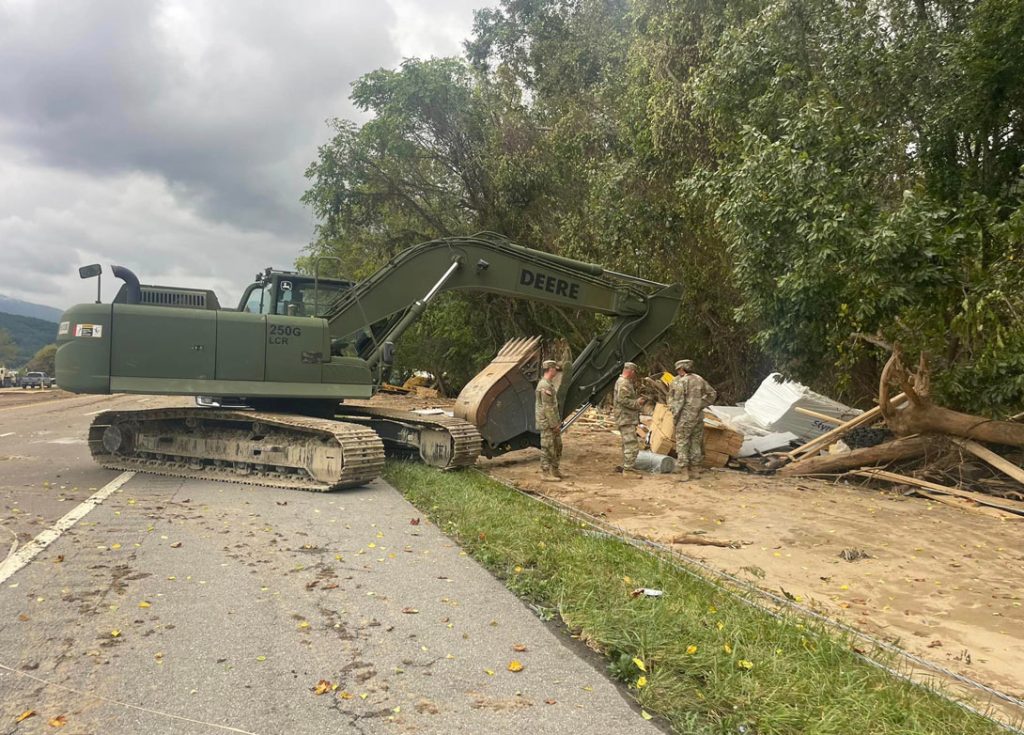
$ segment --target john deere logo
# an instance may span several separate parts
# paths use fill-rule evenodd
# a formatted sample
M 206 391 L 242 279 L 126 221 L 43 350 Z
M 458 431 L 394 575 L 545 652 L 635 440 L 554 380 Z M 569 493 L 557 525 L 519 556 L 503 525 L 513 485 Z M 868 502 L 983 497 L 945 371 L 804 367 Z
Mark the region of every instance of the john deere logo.
M 575 300 L 578 300 L 580 284 L 549 275 L 542 272 L 523 269 L 520 276 L 520 285 L 534 288 L 538 290 Z

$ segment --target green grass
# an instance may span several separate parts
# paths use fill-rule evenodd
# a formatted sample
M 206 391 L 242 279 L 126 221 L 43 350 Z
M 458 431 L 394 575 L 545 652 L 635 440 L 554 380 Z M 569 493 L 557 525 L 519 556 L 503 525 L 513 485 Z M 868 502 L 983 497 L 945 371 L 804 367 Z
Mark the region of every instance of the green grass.
M 850 642 L 795 618 L 781 620 L 745 604 L 706 581 L 692 577 L 660 558 L 609 536 L 594 533 L 551 508 L 519 494 L 474 471 L 443 473 L 422 465 L 392 461 L 385 477 L 446 533 L 459 541 L 467 552 L 505 582 L 510 590 L 539 608 L 544 616 L 560 618 L 575 634 L 608 657 L 610 675 L 625 682 L 645 710 L 663 717 L 677 732 L 691 734 L 720 733 L 758 735 L 813 733 L 823 735 L 969 734 L 1005 732 L 988 720 L 971 714 L 933 694 L 891 676 L 853 655 Z M 664 590 L 662 598 L 632 598 L 629 592 L 639 586 Z M 641 674 L 633 658 L 645 663 L 647 683 L 640 689 L 636 685 Z

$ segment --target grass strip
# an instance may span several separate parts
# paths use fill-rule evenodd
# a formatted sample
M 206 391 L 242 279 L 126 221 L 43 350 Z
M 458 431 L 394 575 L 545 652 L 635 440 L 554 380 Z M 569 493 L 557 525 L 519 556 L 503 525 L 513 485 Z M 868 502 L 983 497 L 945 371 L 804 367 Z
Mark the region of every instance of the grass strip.
M 610 675 L 626 683 L 644 710 L 662 716 L 678 733 L 748 735 L 863 735 L 985 734 L 1006 732 L 995 724 L 860 660 L 851 652 L 851 641 L 798 618 L 780 619 L 748 606 L 709 582 L 688 575 L 666 561 L 612 537 L 590 531 L 587 527 L 476 472 L 443 472 L 415 463 L 389 462 L 385 478 L 520 597 L 538 607 L 543 615 L 560 618 L 578 637 L 607 656 Z M 642 586 L 665 591 L 661 598 L 631 597 L 631 591 Z

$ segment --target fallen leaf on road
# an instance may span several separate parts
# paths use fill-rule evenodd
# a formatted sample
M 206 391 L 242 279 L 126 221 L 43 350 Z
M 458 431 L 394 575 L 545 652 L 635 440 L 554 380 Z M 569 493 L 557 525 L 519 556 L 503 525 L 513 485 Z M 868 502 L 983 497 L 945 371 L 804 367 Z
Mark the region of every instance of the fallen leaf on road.
M 523 652 L 527 651 L 527 646 L 524 644 L 514 644 L 512 647 L 513 650 L 517 652 Z
M 18 616 L 19 621 L 26 622 L 30 620 L 30 617 L 26 614 L 23 613 Z
M 495 672 L 493 670 L 489 669 L 484 669 L 485 673 L 489 676 L 494 676 L 495 674 Z
M 266 656 L 260 655 L 261 656 L 257 656 L 256 659 L 258 662 L 262 662 L 266 661 Z
M 178 541 L 180 542 L 175 542 L 171 544 L 170 543 L 170 547 L 174 549 L 181 548 L 182 546 L 182 542 Z
M 112 544 L 110 548 L 114 550 L 118 550 L 122 548 L 122 547 L 120 543 L 114 543 L 116 544 Z
M 147 601 L 143 601 L 139 603 L 139 607 L 142 608 L 147 608 L 151 607 L 151 603 Z
M 353 696 L 350 692 L 346 691 L 340 691 L 337 696 L 344 700 L 349 700 L 353 698 Z
M 321 678 L 312 690 L 316 696 L 322 695 L 337 688 L 337 687 L 327 680 Z
M 117 629 L 114 629 L 110 631 L 110 633 L 111 637 L 116 638 L 120 636 L 121 635 L 121 631 Z
M 508 664 L 507 669 L 511 672 L 516 673 L 521 672 L 524 668 L 523 664 L 517 660 L 513 660 Z
M 51 727 L 58 728 L 64 727 L 67 723 L 66 716 L 64 715 L 59 715 L 55 717 L 50 719 L 48 723 Z
M 641 711 L 641 715 L 644 720 L 650 720 L 652 719 L 652 715 L 645 711 Z
M 545 703 L 549 705 L 553 705 L 557 703 L 557 700 L 553 699 L 549 699 L 545 700 Z
M 61 563 L 63 562 L 65 558 L 63 554 L 60 554 L 55 558 L 54 563 Z
M 406 607 L 401 610 L 402 613 L 407 614 L 418 614 L 419 610 L 415 608 L 411 607 Z
M 16 720 L 16 723 L 19 723 L 31 717 L 36 716 L 36 712 L 33 710 L 26 710 L 19 715 Z
M 307 621 L 301 621 L 297 626 L 298 629 L 307 629 L 310 627 L 310 623 Z
M 416 526 L 420 524 L 420 518 L 416 517 L 418 518 L 414 518 L 410 519 L 410 525 Z

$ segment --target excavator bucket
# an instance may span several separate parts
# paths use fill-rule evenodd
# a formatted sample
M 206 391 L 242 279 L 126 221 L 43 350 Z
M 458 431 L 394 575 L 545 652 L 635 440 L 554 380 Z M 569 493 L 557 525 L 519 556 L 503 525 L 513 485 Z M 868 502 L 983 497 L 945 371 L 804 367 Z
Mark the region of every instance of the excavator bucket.
M 535 431 L 535 385 L 538 378 L 542 347 L 541 337 L 513 338 L 501 348 L 495 358 L 463 388 L 457 399 L 453 415 L 475 425 L 484 439 L 485 452 L 529 431 Z

